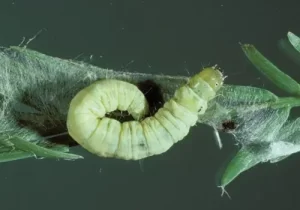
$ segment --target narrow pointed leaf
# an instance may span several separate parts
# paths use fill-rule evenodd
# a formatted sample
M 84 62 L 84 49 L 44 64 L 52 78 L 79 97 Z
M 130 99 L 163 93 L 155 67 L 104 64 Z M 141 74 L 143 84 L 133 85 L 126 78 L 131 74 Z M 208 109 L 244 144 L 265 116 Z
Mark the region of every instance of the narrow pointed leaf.
M 18 160 L 24 159 L 32 157 L 34 157 L 34 154 L 33 153 L 19 150 L 12 150 L 14 151 L 2 152 L 0 154 L 0 163 L 4 162 L 8 162 Z
M 289 33 L 287 35 L 290 42 L 299 53 L 300 51 L 300 38 L 291 32 L 287 32 Z
M 225 170 L 221 179 L 221 186 L 224 187 L 230 183 L 236 178 L 243 172 L 253 167 L 259 163 L 261 159 L 257 158 L 256 153 L 244 148 L 237 153 L 235 157 L 231 160 L 229 164 Z
M 14 144 L 14 145 L 17 149 L 33 153 L 34 156 L 49 158 L 56 158 L 69 160 L 82 159 L 83 159 L 83 157 L 75 154 L 65 153 L 66 152 L 57 151 L 43 147 L 40 146 L 34 143 L 29 142 L 16 137 L 17 138 L 14 138 L 10 139 L 10 142 Z
M 278 43 L 279 49 L 285 53 L 287 57 L 293 61 L 293 62 L 299 66 L 300 66 L 300 51 L 297 51 L 293 45 L 290 42 L 286 37 L 285 39 L 281 39 Z
M 12 147 L 1 147 L 0 150 L 0 163 L 7 162 L 24 159 L 35 157 L 36 157 L 36 154 L 32 153 L 34 152 L 19 150 L 20 149 L 15 149 Z M 55 145 L 52 148 L 51 146 L 51 150 L 59 152 L 64 153 L 69 151 L 69 148 L 67 146 Z
M 277 86 L 288 93 L 294 95 L 300 95 L 300 86 L 296 81 L 286 74 L 284 73 L 277 67 L 261 54 L 253 45 L 246 44 L 241 46 L 244 52 L 248 58 L 258 70 L 262 73 Z

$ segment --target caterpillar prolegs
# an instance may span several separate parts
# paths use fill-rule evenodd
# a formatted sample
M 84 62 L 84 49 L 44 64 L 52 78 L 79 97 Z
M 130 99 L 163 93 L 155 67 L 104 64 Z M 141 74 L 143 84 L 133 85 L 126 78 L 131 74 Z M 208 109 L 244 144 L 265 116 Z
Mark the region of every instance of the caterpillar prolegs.
M 174 96 L 168 101 L 152 116 L 142 119 L 148 112 L 148 105 L 145 97 L 141 91 L 133 84 L 118 80 L 107 79 L 98 81 L 79 91 L 75 97 L 71 101 L 68 113 L 67 122 L 68 131 L 71 137 L 86 149 L 92 153 L 102 157 L 113 157 L 128 160 L 136 160 L 166 152 L 172 145 L 181 140 L 188 134 L 190 127 L 195 125 L 200 115 L 206 111 L 208 101 L 214 98 L 218 89 L 222 86 L 224 78 L 221 72 L 215 67 L 210 67 L 204 69 L 189 79 L 187 83 L 176 90 Z M 115 110 L 126 111 L 136 120 L 121 123 L 118 120 L 106 117 L 106 114 Z

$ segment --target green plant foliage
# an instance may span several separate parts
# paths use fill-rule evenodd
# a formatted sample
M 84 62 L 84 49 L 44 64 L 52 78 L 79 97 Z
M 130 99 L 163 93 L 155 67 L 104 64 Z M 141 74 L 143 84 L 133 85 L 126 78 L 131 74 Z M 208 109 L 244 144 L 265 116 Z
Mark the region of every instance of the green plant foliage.
M 292 60 L 293 62 L 299 66 L 300 66 L 300 52 L 295 49 L 295 48 L 288 39 L 289 38 L 284 38 L 280 40 L 279 39 L 278 45 L 280 49 L 281 50 L 286 54 L 288 58 Z
M 11 47 L 0 50 L 0 67 L 1 71 L 0 96 L 0 162 L 4 162 L 33 157 L 43 158 L 80 159 L 79 155 L 69 153 L 69 145 L 51 142 L 49 135 L 67 132 L 66 123 L 67 113 L 70 101 L 80 89 L 99 79 L 118 79 L 137 84 L 143 81 L 152 80 L 161 89 L 163 100 L 167 100 L 174 94 L 174 90 L 187 81 L 186 77 L 123 72 L 100 68 L 78 61 L 55 58 L 21 47 Z M 279 97 L 267 90 L 255 87 L 232 85 L 224 85 L 220 90 L 217 97 L 209 103 L 207 112 L 199 118 L 199 122 L 212 126 L 216 130 L 232 134 L 239 148 L 238 152 L 228 164 L 224 171 L 220 180 L 220 186 L 224 188 L 241 174 L 260 163 L 268 162 L 273 163 L 283 160 L 291 155 L 300 151 L 300 118 L 293 120 L 289 119 L 290 111 L 293 107 L 300 106 L 300 85 L 261 54 L 253 45 L 245 44 L 241 48 L 254 66 L 278 87 L 288 93 L 287 97 Z M 288 38 L 292 46 L 299 51 L 299 38 L 289 31 Z
M 258 70 L 262 73 L 277 86 L 288 93 L 294 95 L 300 95 L 300 86 L 297 81 L 296 81 L 286 74 L 284 73 L 276 66 L 261 54 L 253 45 L 246 44 L 241 46 L 244 52 L 248 58 L 255 66 Z
M 290 42 L 297 51 L 300 52 L 300 38 L 296 35 L 291 32 L 288 32 L 287 36 Z
M 261 89 L 254 89 L 250 87 L 242 87 L 234 86 L 233 90 L 227 89 L 221 94 L 225 101 L 221 97 L 216 99 L 215 103 L 217 103 L 225 109 L 229 114 L 223 119 L 219 117 L 218 120 L 208 122 L 213 126 L 219 126 L 225 120 L 232 119 L 238 126 L 230 132 L 234 135 L 236 140 L 240 143 L 240 149 L 236 155 L 229 163 L 224 171 L 220 184 L 223 188 L 230 183 L 242 173 L 260 163 L 267 162 L 275 163 L 282 160 L 295 153 L 300 151 L 300 118 L 293 120 L 289 120 L 290 109 L 294 107 L 300 106 L 300 101 L 299 97 L 278 97 L 268 91 Z M 276 85 L 292 95 L 298 95 L 298 83 L 280 70 L 252 46 L 253 45 L 242 45 L 242 48 L 249 59 L 255 66 L 259 70 Z

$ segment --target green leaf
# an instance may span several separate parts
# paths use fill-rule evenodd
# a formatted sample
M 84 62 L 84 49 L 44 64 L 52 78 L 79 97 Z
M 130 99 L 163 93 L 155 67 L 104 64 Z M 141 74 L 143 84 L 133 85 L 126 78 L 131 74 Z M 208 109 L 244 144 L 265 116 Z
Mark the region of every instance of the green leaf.
M 253 167 L 262 161 L 256 156 L 255 152 L 253 152 L 247 148 L 242 148 L 230 162 L 229 164 L 225 170 L 221 179 L 221 186 L 224 187 L 230 183 L 235 179 L 243 172 Z
M 199 122 L 206 122 L 213 118 L 219 118 L 222 116 L 227 116 L 230 112 L 234 111 L 236 112 L 241 109 L 245 112 L 247 110 L 248 111 L 262 108 L 262 106 L 270 106 L 270 102 L 276 102 L 279 98 L 274 94 L 267 90 L 255 87 L 246 86 L 230 85 L 224 85 L 219 91 L 217 97 L 213 100 L 209 102 L 209 107 L 205 114 L 199 117 Z
M 4 162 L 8 162 L 18 160 L 34 157 L 37 157 L 33 152 L 29 151 L 23 151 L 10 146 L 11 147 L 0 147 L 0 163 Z M 69 150 L 70 149 L 66 146 L 58 145 L 51 145 L 51 150 L 61 152 L 68 152 Z M 44 142 L 46 143 L 41 142 L 40 144 L 44 146 L 50 146 L 49 143 Z
M 31 142 L 23 140 L 17 137 L 9 139 L 9 140 L 14 146 L 16 148 L 23 151 L 32 153 L 34 155 L 33 156 L 49 158 L 55 158 L 69 160 L 83 159 L 83 157 L 75 154 L 72 154 L 54 150 L 55 149 L 50 149 L 43 147 Z
M 290 59 L 296 64 L 300 66 L 300 52 L 295 49 L 294 47 L 287 38 L 283 38 L 285 39 L 281 39 L 278 43 L 278 45 L 279 49 L 285 53 L 289 59 Z
M 245 44 L 241 47 L 248 58 L 261 73 L 262 73 L 277 86 L 281 89 L 285 91 L 290 94 L 299 96 L 300 94 L 300 86 L 296 81 L 286 74 L 284 73 L 277 67 L 261 54 L 253 45 Z
M 300 51 L 300 38 L 291 32 L 288 32 L 287 36 L 290 42 L 299 53 Z
M 242 106 L 243 110 L 249 106 L 254 105 L 258 106 L 262 104 L 267 104 L 271 102 L 274 102 L 278 100 L 277 96 L 271 92 L 267 90 L 255 87 L 246 86 L 230 85 L 226 85 L 219 91 L 218 95 L 219 95 L 216 99 L 216 101 L 229 109 L 237 109 Z
M 34 154 L 33 153 L 19 150 L 14 150 L 6 152 L 1 152 L 0 155 L 0 163 L 5 162 L 13 161 L 18 160 L 24 159 L 32 157 L 34 157 Z

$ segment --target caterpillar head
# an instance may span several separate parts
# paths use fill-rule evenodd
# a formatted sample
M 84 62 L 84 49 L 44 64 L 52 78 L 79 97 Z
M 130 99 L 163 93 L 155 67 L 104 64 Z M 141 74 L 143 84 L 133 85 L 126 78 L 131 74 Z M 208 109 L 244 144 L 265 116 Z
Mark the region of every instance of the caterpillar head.
M 206 68 L 202 70 L 199 74 L 195 75 L 196 79 L 199 77 L 210 85 L 210 86 L 215 92 L 219 90 L 222 85 L 223 85 L 224 77 L 221 71 L 220 71 L 215 67 L 217 66 L 213 66 L 213 67 Z
M 215 94 L 222 86 L 225 78 L 219 69 L 215 66 L 211 67 L 209 67 L 205 68 L 197 74 L 190 78 L 188 85 L 196 94 L 208 100 L 212 99 L 215 95 Z
M 193 86 L 197 86 L 197 85 L 199 82 L 199 80 L 204 80 L 215 92 L 218 91 L 223 84 L 224 78 L 223 74 L 219 70 L 216 66 L 212 66 L 214 67 L 209 67 L 205 68 L 201 71 L 190 79 L 189 83 L 191 87 Z

